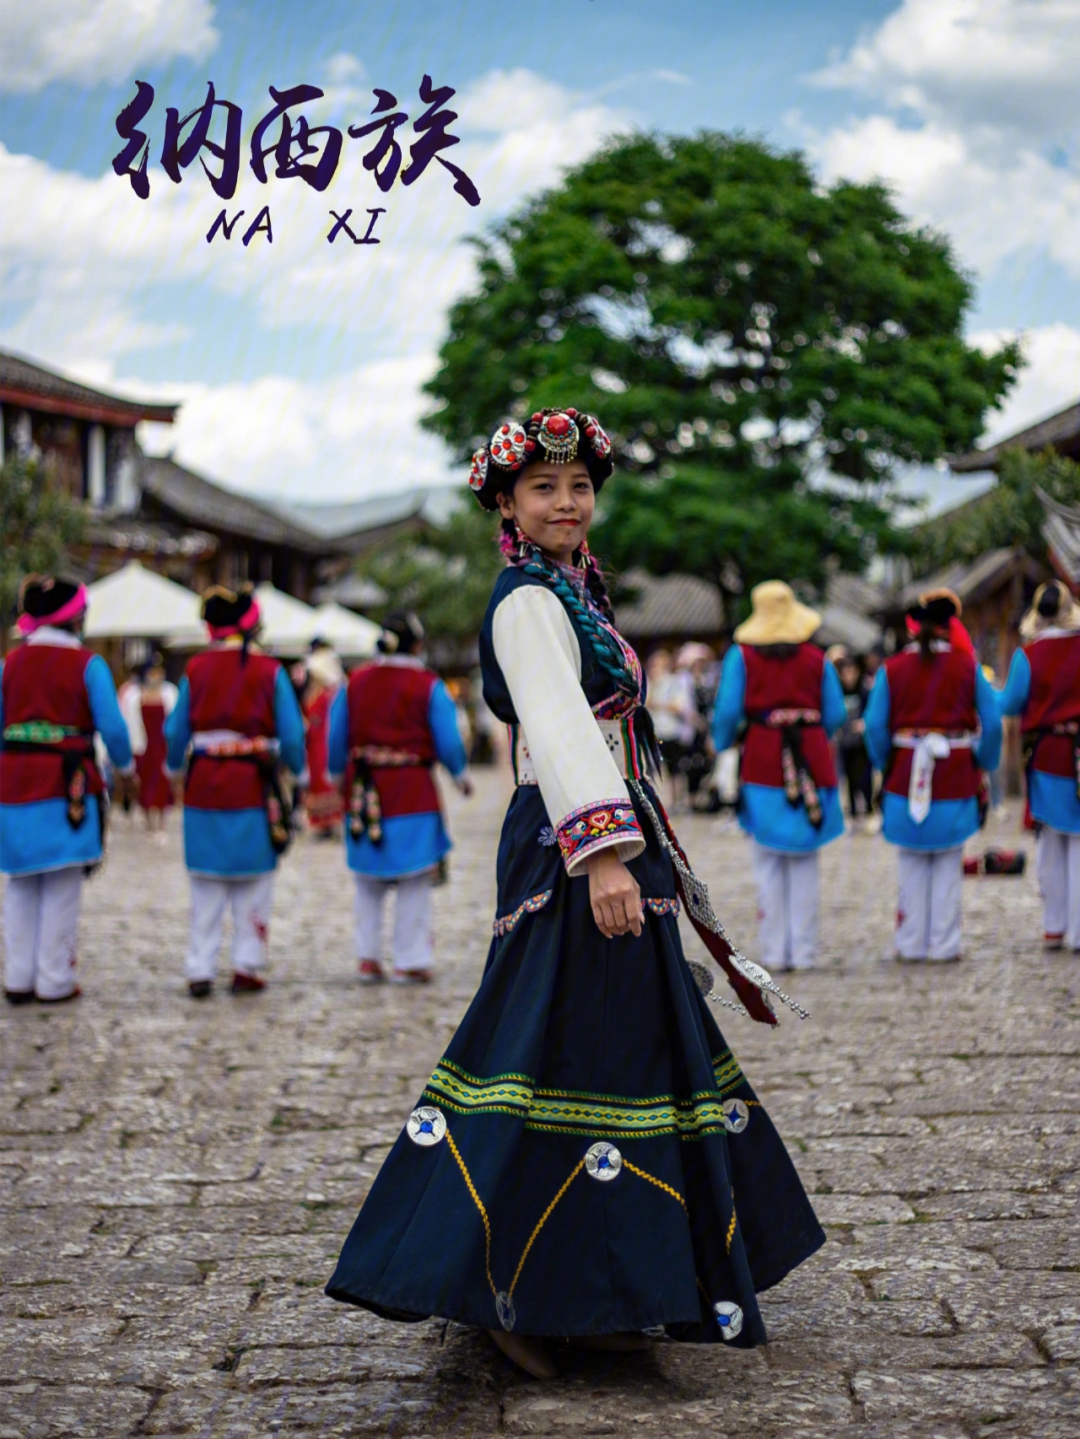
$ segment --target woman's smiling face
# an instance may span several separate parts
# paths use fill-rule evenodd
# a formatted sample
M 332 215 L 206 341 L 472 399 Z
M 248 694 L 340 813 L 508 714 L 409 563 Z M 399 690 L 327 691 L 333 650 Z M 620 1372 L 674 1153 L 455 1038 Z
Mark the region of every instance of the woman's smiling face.
M 595 506 L 595 493 L 592 480 L 584 461 L 558 464 L 538 460 L 526 466 L 517 479 L 511 492 L 498 494 L 498 504 L 503 517 L 513 519 L 530 539 L 548 556 L 563 563 L 569 562 L 586 537 L 592 520 Z

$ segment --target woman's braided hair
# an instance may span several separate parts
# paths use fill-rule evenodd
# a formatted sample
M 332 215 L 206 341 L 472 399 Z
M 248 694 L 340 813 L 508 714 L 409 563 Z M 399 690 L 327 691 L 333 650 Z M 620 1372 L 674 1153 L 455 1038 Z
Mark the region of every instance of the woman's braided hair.
M 498 543 L 509 564 L 540 580 L 554 592 L 588 638 L 597 662 L 621 693 L 637 696 L 638 680 L 628 667 L 623 651 L 609 630 L 597 621 L 595 609 L 611 624 L 614 619 L 613 609 L 600 568 L 584 541 L 574 557 L 581 566 L 586 593 L 591 601 L 591 606 L 560 567 L 545 557 L 540 549 L 511 518 L 504 518 Z

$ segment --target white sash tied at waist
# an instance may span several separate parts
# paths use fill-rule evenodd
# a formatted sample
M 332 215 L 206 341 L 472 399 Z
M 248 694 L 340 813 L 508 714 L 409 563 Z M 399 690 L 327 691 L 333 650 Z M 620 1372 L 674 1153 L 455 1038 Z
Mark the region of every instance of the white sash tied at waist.
M 922 824 L 928 816 L 931 807 L 933 773 L 936 760 L 945 759 L 953 749 L 971 749 L 976 737 L 970 733 L 951 736 L 932 731 L 921 735 L 897 734 L 893 736 L 893 747 L 914 751 L 908 793 L 908 810 L 914 824 Z
M 605 720 L 597 718 L 596 723 L 607 744 L 613 760 L 623 778 L 640 777 L 641 770 L 638 762 L 632 724 L 628 719 Z M 536 785 L 538 781 L 535 768 L 523 731 L 517 726 L 510 726 L 510 733 L 515 780 L 518 786 Z

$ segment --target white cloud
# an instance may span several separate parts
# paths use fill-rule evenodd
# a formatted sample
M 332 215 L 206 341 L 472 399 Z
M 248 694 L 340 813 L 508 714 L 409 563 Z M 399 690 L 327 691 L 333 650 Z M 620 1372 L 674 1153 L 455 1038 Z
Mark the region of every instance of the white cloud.
M 198 60 L 210 54 L 218 43 L 212 0 L 0 0 L 0 32 L 3 36 L 4 61 L 0 77 L 0 89 L 34 93 L 55 80 L 85 85 L 124 79 L 141 66 L 181 56 Z
M 173 426 L 149 425 L 140 426 L 144 446 L 152 453 L 174 452 L 176 460 L 244 492 L 317 501 L 354 498 L 396 487 L 441 482 L 453 473 L 441 442 L 419 430 L 418 421 L 423 408 L 419 387 L 436 368 L 432 353 L 400 359 L 374 361 L 328 379 L 307 381 L 279 375 L 220 385 L 185 385 L 123 386 L 130 394 L 136 387 L 144 398 L 169 398 L 183 401 L 178 420 Z
M 1073 120 L 1080 112 L 1080 98 L 1076 78 L 1080 70 L 1080 0 L 904 0 L 900 6 L 846 55 L 815 77 L 820 85 L 857 89 L 894 107 L 905 107 L 925 115 L 984 126 L 996 131 L 1004 129 L 1025 131 L 1036 140 Z
M 823 135 L 810 136 L 808 146 L 826 180 L 847 179 L 859 182 L 881 177 L 895 187 L 901 207 L 916 219 L 943 228 L 953 238 L 962 260 L 986 274 L 1011 253 L 1043 249 L 1069 272 L 1080 276 L 1080 176 L 1055 165 L 1034 150 L 1016 150 L 998 160 L 980 152 L 965 132 L 930 122 L 919 128 L 905 128 L 894 117 L 880 114 L 853 120 Z
M 828 179 L 884 179 L 895 185 L 902 206 L 918 219 L 945 228 L 955 239 L 962 258 L 986 272 L 1014 253 L 1043 248 L 1069 271 L 1080 275 L 1080 178 L 1075 167 L 1080 147 L 1080 0 L 905 0 L 845 56 L 813 78 L 819 85 L 853 89 L 887 110 L 850 120 L 825 134 L 808 134 L 807 145 Z
M 357 335 L 379 362 L 316 383 L 277 374 L 218 386 L 164 384 L 152 390 L 185 403 L 171 439 L 181 459 L 225 482 L 261 492 L 344 496 L 390 486 L 402 475 L 435 480 L 445 473 L 446 455 L 439 441 L 419 431 L 417 420 L 427 402 L 417 388 L 432 371 L 448 305 L 475 282 L 473 251 L 462 242 L 587 155 L 623 121 L 618 113 L 525 70 L 484 75 L 461 96 L 460 144 L 451 157 L 474 179 L 482 197 L 481 209 L 470 208 L 452 189 L 452 178 L 435 162 L 414 186 L 382 194 L 362 164 L 364 144 L 346 140 L 340 172 L 324 196 L 295 180 L 259 185 L 245 165 L 230 213 L 247 211 L 231 242 L 202 239 L 221 206 L 196 164 L 178 186 L 152 168 L 150 199 L 140 202 L 110 170 L 96 179 L 53 169 L 41 160 L 0 150 L 0 277 L 7 319 L 0 343 L 95 382 L 150 395 L 127 356 L 147 345 L 206 340 L 215 296 L 225 293 L 246 303 L 252 354 L 259 354 L 259 333 L 314 326 L 322 344 L 354 347 Z M 328 246 L 329 210 L 354 209 L 352 228 L 362 235 L 368 207 L 387 206 L 378 226 L 379 246 L 354 247 L 344 235 Z M 326 80 L 342 94 L 364 83 L 364 68 L 355 56 L 339 54 L 325 66 Z M 271 206 L 275 243 L 256 238 L 246 251 L 239 240 L 244 228 L 266 202 Z M 345 126 L 354 116 L 320 100 L 318 120 Z M 171 286 L 168 322 L 158 319 L 162 286 Z M 401 96 L 402 106 L 415 114 L 415 96 Z
M 1020 336 L 1026 362 L 1015 388 L 1001 410 L 991 415 L 982 444 L 991 444 L 1062 409 L 1080 398 L 1080 329 L 1060 322 L 1023 332 Z M 979 331 L 970 337 L 971 343 L 988 352 L 998 349 L 1002 343 L 1017 338 L 1017 332 L 1012 330 Z

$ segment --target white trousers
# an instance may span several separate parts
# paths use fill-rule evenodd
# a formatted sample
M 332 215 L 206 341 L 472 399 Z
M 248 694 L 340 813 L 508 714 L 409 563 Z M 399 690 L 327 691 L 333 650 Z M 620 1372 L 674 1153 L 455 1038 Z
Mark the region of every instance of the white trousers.
M 817 959 L 820 897 L 819 861 L 818 851 L 802 854 L 787 853 L 765 847 L 753 840 L 753 869 L 758 892 L 759 938 L 762 964 L 768 969 L 810 969 Z
M 273 871 L 247 879 L 222 879 L 191 875 L 191 921 L 190 940 L 185 963 L 185 971 L 188 982 L 214 980 L 222 941 L 226 909 L 231 906 L 233 923 L 232 962 L 234 971 L 254 976 L 266 968 L 270 919 L 272 906 L 274 875 Z
M 41 999 L 59 999 L 68 996 L 76 988 L 77 930 L 84 873 L 82 866 L 70 866 L 55 871 L 7 878 L 4 904 L 5 988 L 11 992 L 34 993 Z
M 899 893 L 895 941 L 897 954 L 904 959 L 947 960 L 959 957 L 961 950 L 961 895 L 963 872 L 963 851 L 961 846 L 938 851 L 919 851 L 903 848 L 898 849 Z
M 432 885 L 430 873 L 397 880 L 393 886 L 397 890 L 391 951 L 394 970 L 431 969 L 433 961 Z M 356 955 L 359 960 L 382 960 L 383 907 L 390 883 L 353 872 L 355 887 L 355 925 Z
M 1036 843 L 1037 871 L 1044 908 L 1044 931 L 1047 936 L 1063 936 L 1066 949 L 1080 950 L 1080 834 L 1069 834 L 1044 826 L 1039 833 Z

